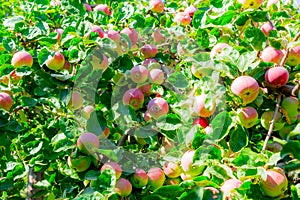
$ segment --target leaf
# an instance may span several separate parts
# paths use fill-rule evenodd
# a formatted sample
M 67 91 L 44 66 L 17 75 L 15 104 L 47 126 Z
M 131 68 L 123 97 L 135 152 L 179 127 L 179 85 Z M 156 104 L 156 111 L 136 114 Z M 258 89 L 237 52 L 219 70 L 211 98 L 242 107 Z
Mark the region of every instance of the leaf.
M 262 50 L 263 48 L 263 43 L 265 43 L 266 39 L 266 38 L 264 34 L 259 28 L 250 26 L 246 28 L 245 33 L 245 40 L 252 44 L 255 49 L 258 50 Z
M 200 27 L 201 27 L 201 26 L 203 23 L 203 18 L 205 14 L 205 12 L 210 8 L 201 8 L 199 9 L 195 12 L 193 17 L 192 24 L 196 29 Z
M 238 68 L 240 72 L 244 72 L 247 71 L 247 70 L 256 59 L 257 57 L 257 53 L 256 51 L 252 51 L 250 52 L 246 52 L 241 55 L 240 56 L 238 60 Z M 260 63 L 258 62 L 256 66 Z M 254 68 L 254 66 L 251 67 Z
M 177 185 L 170 185 L 166 186 L 163 186 L 155 190 L 154 190 L 153 194 L 156 195 L 158 195 L 164 198 L 171 199 L 177 199 L 177 197 L 183 193 L 185 191 L 184 188 L 181 187 Z
M 165 130 L 175 130 L 182 126 L 181 122 L 177 115 L 173 114 L 169 114 L 165 116 L 161 116 L 158 120 L 156 124 L 158 128 Z
M 228 134 L 230 129 L 231 129 L 232 120 L 231 117 L 228 112 L 224 111 L 223 111 L 216 116 L 211 123 L 212 124 L 213 132 L 207 136 L 207 140 L 215 141 L 219 141 L 223 139 Z
M 13 16 L 15 17 L 8 18 L 4 20 L 3 25 L 9 29 L 14 29 L 16 24 L 24 21 L 24 17 L 22 16 Z
M 238 152 L 242 150 L 242 149 L 248 145 L 248 133 L 247 129 L 243 128 L 242 126 L 238 125 L 236 129 L 230 134 L 230 138 L 229 142 L 231 150 L 234 152 Z
M 169 83 L 178 88 L 183 89 L 187 88 L 189 85 L 189 84 L 186 78 L 183 74 L 179 72 L 177 72 L 170 74 L 170 75 L 167 80 Z
M 300 158 L 300 153 L 299 155 L 300 149 L 300 142 L 298 141 L 289 141 L 288 143 L 284 145 L 280 153 L 280 154 L 282 158 L 288 155 L 289 155 L 299 160 Z

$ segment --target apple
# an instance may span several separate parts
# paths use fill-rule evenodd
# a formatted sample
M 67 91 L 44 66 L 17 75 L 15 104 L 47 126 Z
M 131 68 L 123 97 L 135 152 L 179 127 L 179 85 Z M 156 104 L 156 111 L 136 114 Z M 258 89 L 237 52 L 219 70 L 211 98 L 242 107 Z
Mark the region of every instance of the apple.
M 104 33 L 101 27 L 97 26 L 98 25 L 93 25 L 91 29 L 91 32 L 98 33 L 99 37 L 102 38 L 104 37 Z
M 57 38 L 58 44 L 60 42 L 62 34 L 64 30 L 60 28 L 58 28 L 53 31 L 57 33 Z
M 137 168 L 134 173 L 130 178 L 130 181 L 133 187 L 137 188 L 141 188 L 147 185 L 148 183 L 148 176 L 146 172 L 144 170 Z
M 95 134 L 88 132 L 81 134 L 78 139 L 76 144 L 77 144 L 78 149 L 82 152 L 89 155 L 90 154 L 94 153 L 94 149 L 99 148 L 100 143 L 98 138 Z
M 164 81 L 164 72 L 160 69 L 151 69 L 149 72 L 149 82 L 154 84 L 161 85 Z
M 148 176 L 148 183 L 149 185 L 153 190 L 158 188 L 162 186 L 163 185 L 165 180 L 165 176 L 163 170 L 157 167 L 154 167 L 150 169 L 149 170 L 147 174 Z
M 190 15 L 190 17 L 193 17 L 194 13 L 198 10 L 197 9 L 195 6 L 191 5 L 187 7 L 184 11 L 186 13 Z
M 179 177 L 182 171 L 180 165 L 176 164 L 178 163 L 170 162 L 165 162 L 165 164 L 163 166 L 163 170 L 166 176 L 170 178 L 175 178 Z
M 268 8 L 274 4 L 277 5 L 278 9 L 280 6 L 280 1 L 278 0 L 268 0 L 267 4 L 267 8 Z
M 105 4 L 101 4 L 97 5 L 94 9 L 94 11 L 101 11 L 103 12 L 108 16 L 112 15 L 111 14 L 109 6 Z
M 144 60 L 142 64 L 142 65 L 146 67 L 150 64 L 153 63 L 157 63 L 157 60 L 153 58 L 148 58 Z
M 65 63 L 65 59 L 63 55 L 59 52 L 55 52 L 55 54 L 53 56 L 49 55 L 49 56 L 45 63 L 48 68 L 52 70 L 61 70 L 63 67 Z
M 120 33 L 128 35 L 129 38 L 132 44 L 132 46 L 136 45 L 138 41 L 138 34 L 134 28 L 124 28 Z
M 91 6 L 89 4 L 85 3 L 84 5 L 86 10 L 89 12 L 93 11 L 92 10 Z
M 61 6 L 61 1 L 59 0 L 51 0 L 50 3 L 51 6 L 53 7 L 57 6 Z
M 200 79 L 201 78 L 205 76 L 211 76 L 213 72 L 213 70 L 214 69 L 210 68 L 199 66 L 195 64 L 193 64 L 191 68 L 192 73 L 195 77 Z
M 150 6 L 150 10 L 153 12 L 158 13 L 162 13 L 164 10 L 164 4 L 163 0 L 150 0 L 149 4 Z
M 205 94 L 203 94 L 195 97 L 194 106 L 194 110 L 197 114 L 198 115 L 201 117 L 209 117 L 215 112 L 216 108 L 216 104 L 214 102 L 212 108 L 209 108 L 211 109 L 205 107 L 205 102 L 207 95 Z
M 69 71 L 71 69 L 71 65 L 69 61 L 66 59 L 65 58 L 65 62 L 64 65 L 62 69 L 65 70 Z
M 226 47 L 231 47 L 229 44 L 225 43 L 219 43 L 215 45 L 212 49 L 210 53 L 210 58 L 213 59 L 216 55 L 221 53 L 222 50 Z
M 181 167 L 184 173 L 184 174 L 189 175 L 192 177 L 196 176 L 202 173 L 205 167 L 206 166 L 198 166 L 193 164 L 193 159 L 196 151 L 194 150 L 189 150 L 185 152 L 181 158 Z
M 272 142 L 272 143 L 267 144 L 267 150 L 272 151 L 270 152 L 276 153 L 280 152 L 282 149 L 282 145 L 280 145 L 280 144 L 276 142 Z
M 0 108 L 5 109 L 3 110 L 9 111 L 11 108 L 13 104 L 13 101 L 10 95 L 4 92 L 0 92 Z
M 146 44 L 142 47 L 141 48 L 141 54 L 142 54 L 144 58 L 150 58 L 155 57 L 155 56 L 158 52 L 158 50 L 156 46 L 152 44 Z
M 33 59 L 31 55 L 27 52 L 23 50 L 22 51 L 16 52 L 13 56 L 11 61 L 11 65 L 15 67 L 16 68 L 23 66 L 31 67 L 33 63 Z
M 169 108 L 168 104 L 166 100 L 160 97 L 156 97 L 149 101 L 149 102 L 147 106 L 147 109 L 151 117 L 152 117 L 156 120 L 160 117 L 168 114 L 169 110 Z
M 251 107 L 245 107 L 240 109 L 239 109 L 237 113 L 239 123 L 246 128 L 249 128 L 255 125 L 258 119 L 258 114 L 255 108 Z
M 166 41 L 166 39 L 160 32 L 160 30 L 155 30 L 153 34 L 154 41 L 158 44 L 160 44 Z
M 115 189 L 115 192 L 119 195 L 123 197 L 125 197 L 131 194 L 132 190 L 132 186 L 130 182 L 127 179 L 121 178 L 117 181 L 114 191 Z
M 110 134 L 110 129 L 107 127 L 105 127 L 103 131 L 99 136 L 100 139 L 105 138 L 107 138 Z
M 239 180 L 235 178 L 231 178 L 233 179 L 226 180 L 222 185 L 220 189 L 225 196 L 229 196 L 230 192 L 235 189 L 240 187 L 242 184 L 243 183 Z
M 271 87 L 278 88 L 283 86 L 288 82 L 289 78 L 289 74 L 288 70 L 287 70 L 283 67 L 274 67 L 269 69 L 268 69 L 265 74 L 265 80 Z
M 290 124 L 294 123 L 297 119 L 298 114 L 299 114 L 298 110 L 299 102 L 297 98 L 295 97 L 286 97 L 282 100 L 281 105 L 281 110 L 284 114 L 286 117 L 288 123 Z
M 194 125 L 199 125 L 204 128 L 206 128 L 209 124 L 209 123 L 206 118 L 202 117 L 201 117 L 194 119 L 193 124 Z
M 286 63 L 287 65 L 291 66 L 295 66 L 300 64 L 300 44 L 299 46 L 293 47 L 289 52 L 288 57 Z
M 67 160 L 69 167 L 74 169 L 78 172 L 82 172 L 87 170 L 90 166 L 91 162 L 91 158 L 87 156 L 80 156 L 75 158 L 73 157 L 74 153 L 74 151 L 71 156 L 68 156 L 68 162 Z
M 287 189 L 288 185 L 288 181 L 284 171 L 280 168 L 275 167 L 277 168 L 267 170 L 267 178 L 266 180 L 262 180 L 261 178 L 260 184 L 260 188 L 263 194 L 270 197 L 276 197 L 282 195 Z
M 133 67 L 130 71 L 130 77 L 132 81 L 139 84 L 143 83 L 148 79 L 148 75 L 149 73 L 146 67 L 141 65 L 137 65 Z
M 259 93 L 259 86 L 256 80 L 253 78 L 249 76 L 240 76 L 233 81 L 231 85 L 231 90 L 235 95 L 239 96 L 242 100 L 244 105 L 253 102 L 257 97 Z
M 89 119 L 90 118 L 90 114 L 95 110 L 94 106 L 90 105 L 86 106 L 85 106 L 82 111 L 82 115 L 85 119 Z
M 186 26 L 190 25 L 191 21 L 192 23 L 192 19 L 189 14 L 189 13 L 184 12 L 180 12 L 176 14 L 174 18 L 174 22 L 175 22 L 184 26 Z
M 284 53 L 280 50 L 275 49 L 274 47 L 269 46 L 267 47 L 261 52 L 260 59 L 265 62 L 270 62 L 274 63 L 279 64 L 284 55 Z
M 204 127 L 204 132 L 207 134 L 211 134 L 213 131 L 213 129 L 211 125 L 209 127 L 208 125 L 205 129 Z
M 165 185 L 179 185 L 181 182 L 182 181 L 181 178 L 168 178 L 167 180 L 166 178 Z
M 269 130 L 270 126 L 270 123 L 273 117 L 274 113 L 274 111 L 267 111 L 263 113 L 261 117 L 261 123 L 263 127 L 267 130 Z M 277 112 L 277 114 L 275 118 L 274 131 L 280 130 L 284 126 L 284 122 L 281 121 L 282 115 L 281 113 Z
M 118 163 L 110 161 L 110 162 L 105 163 L 101 168 L 100 172 L 102 173 L 104 170 L 109 169 L 113 169 L 115 172 L 116 177 L 118 180 L 121 176 L 122 172 L 121 166 Z
M 104 37 L 107 38 L 108 38 L 116 42 L 117 43 L 121 42 L 120 41 L 120 33 L 118 31 L 112 30 L 108 30 L 104 33 Z
M 72 92 L 70 100 L 68 105 L 69 109 L 77 110 L 78 109 L 83 105 L 83 98 L 82 96 L 79 92 L 75 91 L 73 92 Z
M 107 56 L 104 54 L 100 54 L 102 55 L 102 59 L 99 58 L 94 55 L 91 56 L 91 62 L 93 69 L 93 70 L 97 70 L 100 69 L 104 72 L 108 67 L 109 66 L 109 62 Z
M 149 96 L 151 93 L 152 85 L 147 83 L 143 85 L 138 88 L 140 90 L 144 93 L 142 94 Z
M 140 90 L 136 88 L 133 88 L 126 91 L 123 96 L 123 104 L 126 105 L 130 105 L 136 110 L 137 110 L 142 107 L 142 106 L 144 102 L 144 95 Z
M 281 129 L 279 130 L 279 134 L 282 139 L 287 139 L 287 138 L 291 131 L 293 131 L 295 127 L 292 125 L 288 125 L 290 126 L 285 126 Z
M 265 35 L 267 38 L 269 34 L 269 33 L 271 30 L 275 30 L 275 29 L 271 24 L 270 22 L 268 22 L 264 23 L 260 28 L 261 30 Z
M 260 7 L 264 1 L 265 0 L 237 0 L 238 3 L 242 4 L 242 7 L 248 9 L 246 8 L 251 8 L 256 9 Z

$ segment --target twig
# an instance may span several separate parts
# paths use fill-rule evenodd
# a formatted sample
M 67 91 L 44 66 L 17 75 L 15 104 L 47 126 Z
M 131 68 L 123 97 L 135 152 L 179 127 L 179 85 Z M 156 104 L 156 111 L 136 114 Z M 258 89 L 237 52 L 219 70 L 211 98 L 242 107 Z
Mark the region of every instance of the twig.
M 277 100 L 276 106 L 272 120 L 270 122 L 270 126 L 265 140 L 264 143 L 262 150 L 263 153 L 266 149 L 268 141 L 270 138 L 273 131 L 276 117 L 277 116 L 281 101 L 282 94 L 279 94 Z
M 280 63 L 280 66 L 284 66 L 284 64 L 285 64 L 289 54 L 290 50 L 290 48 L 288 48 L 287 47 L 286 52 Z M 294 42 L 298 40 L 300 36 L 300 32 L 293 38 L 292 42 Z

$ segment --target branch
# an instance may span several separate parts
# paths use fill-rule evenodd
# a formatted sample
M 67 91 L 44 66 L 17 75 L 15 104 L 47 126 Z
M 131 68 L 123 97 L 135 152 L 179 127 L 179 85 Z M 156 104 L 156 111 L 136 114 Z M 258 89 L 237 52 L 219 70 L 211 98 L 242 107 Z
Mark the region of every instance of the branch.
M 267 136 L 264 142 L 263 149 L 262 147 L 262 151 L 263 153 L 266 149 L 268 141 L 270 138 L 273 131 L 276 117 L 278 113 L 281 101 L 282 94 L 279 94 L 277 100 L 276 106 L 273 117 L 270 123 L 270 126 L 268 131 Z
M 288 57 L 290 50 L 290 48 L 287 48 L 286 51 L 286 53 L 282 59 L 280 63 L 280 66 L 284 66 Z M 292 42 L 294 42 L 298 40 L 300 36 L 300 32 L 293 38 Z

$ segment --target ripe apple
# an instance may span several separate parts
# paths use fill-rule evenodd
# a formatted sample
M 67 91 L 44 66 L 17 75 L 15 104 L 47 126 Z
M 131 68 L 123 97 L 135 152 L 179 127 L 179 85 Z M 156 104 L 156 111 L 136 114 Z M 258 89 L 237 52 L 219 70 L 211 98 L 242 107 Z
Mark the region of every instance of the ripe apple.
M 104 170 L 109 169 L 113 169 L 115 172 L 116 178 L 119 179 L 122 173 L 122 171 L 121 167 L 118 163 L 114 162 L 110 161 L 112 162 L 108 162 L 104 164 L 101 168 L 100 172 L 102 173 Z
M 280 50 L 278 50 L 271 46 L 266 47 L 261 53 L 260 58 L 260 59 L 265 62 L 270 62 L 274 63 L 279 64 L 284 55 L 284 53 Z
M 192 177 L 196 176 L 202 173 L 205 167 L 206 166 L 198 166 L 193 164 L 193 159 L 195 154 L 195 150 L 189 150 L 185 152 L 181 158 L 181 167 L 183 171 L 186 175 L 190 175 Z
M 269 34 L 269 33 L 271 30 L 275 30 L 275 29 L 271 24 L 270 22 L 268 22 L 264 23 L 260 28 L 261 30 L 265 35 L 267 38 Z
M 242 7 L 248 9 L 246 8 L 251 8 L 255 9 L 259 8 L 262 4 L 264 0 L 237 0 L 238 3 L 242 4 Z
M 244 105 L 248 104 L 254 101 L 258 95 L 259 93 L 259 86 L 256 80 L 253 78 L 249 76 L 240 76 L 233 81 L 231 85 L 231 90 L 235 95 L 239 96 L 242 100 Z
M 92 10 L 91 6 L 89 4 L 85 3 L 84 5 L 86 10 L 89 12 L 93 11 Z
M 53 31 L 57 33 L 57 39 L 58 43 L 60 43 L 61 37 L 64 30 L 60 28 L 58 28 Z
M 170 162 L 166 162 L 163 167 L 163 170 L 166 176 L 170 178 L 175 178 L 179 177 L 182 171 L 180 165 L 176 164 L 178 163 Z
M 153 12 L 158 13 L 162 13 L 164 9 L 164 4 L 163 0 L 150 0 L 149 4 L 150 6 L 150 10 Z
M 86 106 L 85 106 L 82 111 L 82 115 L 85 119 L 89 119 L 90 118 L 90 114 L 95 110 L 94 106 L 90 105 Z
M 87 132 L 80 135 L 77 141 L 77 146 L 80 151 L 86 154 L 92 154 L 94 151 L 94 149 L 99 148 L 100 143 L 98 138 L 95 134 Z
M 155 30 L 153 34 L 154 41 L 158 44 L 160 44 L 166 41 L 166 39 L 160 32 L 160 30 Z
M 169 108 L 168 104 L 166 100 L 160 97 L 156 97 L 149 101 L 149 102 L 147 106 L 147 109 L 151 117 L 152 117 L 156 120 L 160 117 L 168 114 Z
M 99 37 L 102 38 L 104 37 L 104 33 L 101 27 L 97 26 L 98 25 L 93 25 L 91 29 L 91 32 L 98 33 Z
M 286 64 L 290 66 L 295 66 L 300 64 L 300 46 L 295 46 L 297 47 L 293 47 L 290 51 L 287 59 Z
M 165 180 L 165 176 L 163 170 L 157 167 L 154 167 L 150 169 L 147 174 L 148 176 L 148 183 L 153 190 L 158 188 L 162 186 L 163 185 Z
M 150 64 L 153 63 L 157 63 L 157 60 L 153 58 L 148 58 L 144 60 L 142 64 L 142 65 L 146 67 Z
M 121 178 L 117 181 L 115 188 L 115 192 L 119 195 L 123 197 L 130 195 L 132 191 L 132 186 L 130 182 L 127 179 Z
M 70 100 L 68 105 L 69 109 L 77 110 L 78 109 L 83 105 L 83 98 L 82 96 L 79 92 L 75 91 L 73 92 L 72 92 Z
M 239 188 L 242 184 L 243 183 L 239 180 L 235 178 L 231 178 L 233 179 L 226 180 L 221 187 L 221 189 L 220 189 L 225 196 L 228 196 L 233 189 Z
M 132 44 L 132 46 L 136 45 L 138 41 L 138 35 L 137 31 L 133 28 L 125 28 L 120 32 L 123 34 L 129 35 L 128 36 Z
M 142 47 L 141 48 L 141 54 L 142 54 L 144 58 L 150 58 L 155 57 L 155 56 L 158 52 L 158 50 L 156 46 L 152 44 L 146 44 Z
M 48 68 L 52 70 L 61 70 L 63 67 L 65 62 L 65 58 L 64 58 L 63 54 L 59 53 L 61 52 L 56 52 L 54 55 L 54 56 L 49 55 L 49 56 L 45 63 Z
M 174 18 L 174 22 L 175 22 L 184 26 L 186 26 L 190 25 L 191 21 L 192 23 L 192 19 L 189 14 L 189 13 L 184 12 L 180 12 L 176 14 Z
M 272 120 L 274 113 L 274 111 L 267 111 L 263 113 L 261 117 L 261 123 L 263 127 L 267 130 L 269 130 L 271 120 Z M 277 113 L 277 114 L 275 118 L 274 131 L 280 130 L 284 126 L 284 122 L 282 122 L 281 117 L 282 119 L 282 114 L 278 112 Z
M 133 88 L 126 91 L 123 96 L 123 104 L 126 105 L 130 105 L 136 110 L 142 107 L 142 106 L 144 102 L 144 95 L 140 90 L 136 88 Z
M 94 9 L 94 11 L 101 11 L 103 12 L 108 16 L 112 15 L 111 14 L 109 6 L 105 4 L 101 4 L 97 5 Z
M 120 41 L 120 33 L 117 31 L 113 30 L 109 30 L 105 32 L 104 35 L 105 38 L 109 38 L 117 43 L 121 42 Z
M 230 45 L 226 43 L 219 43 L 215 45 L 212 49 L 210 54 L 210 58 L 213 59 L 216 55 L 221 53 L 222 50 L 226 47 L 230 47 Z
M 151 93 L 152 85 L 147 83 L 143 85 L 138 88 L 139 89 L 144 93 L 142 94 L 149 96 Z
M 51 6 L 53 7 L 57 6 L 61 6 L 61 1 L 59 0 L 51 0 L 50 3 Z
M 23 66 L 31 67 L 33 63 L 33 59 L 31 55 L 27 52 L 23 50 L 23 51 L 16 52 L 13 56 L 11 61 L 11 65 L 15 67 L 16 68 Z
M 108 67 L 109 66 L 109 62 L 108 59 L 105 54 L 102 54 L 102 58 L 100 61 L 100 58 L 99 58 L 94 55 L 91 56 L 91 62 L 93 69 L 93 70 L 97 70 L 100 69 L 104 72 Z
M 160 69 L 151 69 L 149 72 L 149 82 L 154 84 L 161 85 L 164 81 L 164 72 Z
M 213 107 L 209 109 L 207 108 L 205 108 L 205 102 L 207 95 L 205 94 L 200 95 L 195 97 L 194 105 L 194 109 L 197 114 L 201 117 L 209 117 L 215 112 L 216 108 L 216 104 L 214 103 L 213 102 Z
M 3 110 L 9 111 L 13 104 L 13 101 L 10 95 L 4 92 L 0 92 L 0 108 L 5 109 Z
M 260 188 L 263 194 L 270 197 L 276 197 L 283 194 L 287 189 L 288 185 L 288 181 L 286 176 L 284 172 L 281 168 L 273 168 L 275 169 L 271 169 L 267 170 L 267 179 L 265 180 L 261 180 L 260 183 Z
M 70 63 L 66 58 L 65 61 L 64 65 L 62 69 L 65 70 L 70 71 L 71 67 L 71 64 Z
M 274 67 L 269 69 L 268 69 L 265 74 L 265 80 L 271 87 L 278 88 L 283 86 L 288 82 L 289 76 L 289 72 L 283 67 Z
M 141 65 L 137 65 L 133 67 L 130 71 L 130 77 L 132 81 L 139 84 L 143 83 L 148 79 L 148 75 L 149 73 L 146 67 Z
M 189 14 L 191 16 L 189 17 L 193 17 L 194 13 L 198 10 L 197 9 L 195 6 L 191 5 L 187 7 L 184 11 L 184 12 Z
M 193 124 L 194 125 L 199 125 L 204 128 L 206 128 L 209 124 L 209 123 L 206 118 L 202 117 L 201 117 L 194 119 Z
M 245 107 L 240 109 L 239 109 L 237 113 L 238 115 L 238 120 L 240 124 L 246 128 L 249 128 L 255 125 L 258 119 L 258 114 L 255 108 L 251 107 Z
M 133 187 L 137 188 L 141 188 L 147 185 L 148 181 L 148 177 L 147 173 L 143 170 L 138 168 L 139 169 L 136 169 L 134 174 L 130 177 L 130 181 Z
M 74 169 L 79 172 L 82 172 L 87 170 L 90 166 L 91 162 L 91 158 L 89 156 L 85 156 L 73 157 L 74 153 L 74 151 L 71 156 L 68 156 L 68 163 L 69 167 Z

